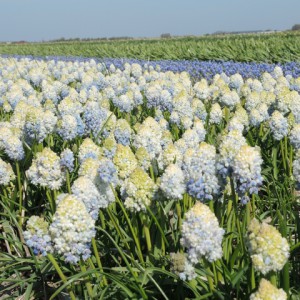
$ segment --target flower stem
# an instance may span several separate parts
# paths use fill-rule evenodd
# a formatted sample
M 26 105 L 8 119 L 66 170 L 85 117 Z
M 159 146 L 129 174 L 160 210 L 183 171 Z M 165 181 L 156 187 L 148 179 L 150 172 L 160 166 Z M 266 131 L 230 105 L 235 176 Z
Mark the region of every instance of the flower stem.
M 23 222 L 22 209 L 23 211 L 23 189 L 21 181 L 21 176 L 19 163 L 17 161 L 16 163 L 17 181 L 18 185 L 19 197 L 19 225 L 22 226 Z
M 97 247 L 96 243 L 95 238 L 92 238 L 92 245 L 95 257 L 96 257 L 97 264 L 99 268 L 100 271 L 103 272 L 103 268 L 100 257 Z M 103 275 L 103 282 L 106 287 L 107 285 L 107 281 L 105 275 Z
M 54 267 L 64 284 L 65 283 L 67 282 L 67 278 L 63 273 L 56 261 L 52 254 L 47 254 L 47 256 L 50 261 Z M 75 294 L 73 292 L 70 288 L 71 287 L 67 287 L 67 289 L 72 300 L 76 300 Z
M 68 193 L 71 194 L 71 190 L 70 179 L 70 175 L 68 170 L 66 170 L 66 181 Z
M 93 293 L 92 286 L 90 282 L 89 283 L 89 279 L 87 279 L 87 281 L 85 283 L 89 296 L 91 299 L 94 298 Z M 80 261 L 80 267 L 82 272 L 86 272 L 87 270 L 85 265 L 83 261 L 81 259 Z

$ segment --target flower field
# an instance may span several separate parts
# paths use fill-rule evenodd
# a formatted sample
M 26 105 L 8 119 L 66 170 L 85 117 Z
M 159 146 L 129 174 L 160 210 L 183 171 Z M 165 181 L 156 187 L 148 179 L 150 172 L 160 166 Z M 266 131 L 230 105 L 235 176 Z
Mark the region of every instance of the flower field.
M 0 299 L 96 299 L 300 299 L 300 63 L 265 64 L 255 63 L 180 61 L 99 60 L 51 57 L 46 59 L 0 57 L 0 64 L 0 286 Z

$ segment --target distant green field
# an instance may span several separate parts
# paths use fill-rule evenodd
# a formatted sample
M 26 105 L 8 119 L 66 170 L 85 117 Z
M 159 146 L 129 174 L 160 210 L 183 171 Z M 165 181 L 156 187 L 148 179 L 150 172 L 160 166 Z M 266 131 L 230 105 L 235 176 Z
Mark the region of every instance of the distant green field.
M 15 44 L 0 44 L 0 54 L 30 55 L 39 56 L 72 56 L 95 57 L 102 58 L 106 57 L 115 58 L 132 58 L 152 60 L 169 59 L 176 60 L 183 59 L 190 60 L 194 59 L 203 60 L 232 60 L 244 62 L 249 62 L 254 61 L 261 62 L 274 63 L 292 61 L 300 61 L 300 33 L 290 32 L 279 33 L 244 35 L 209 36 L 197 37 L 191 37 L 164 39 L 124 40 L 80 42 L 66 42 Z

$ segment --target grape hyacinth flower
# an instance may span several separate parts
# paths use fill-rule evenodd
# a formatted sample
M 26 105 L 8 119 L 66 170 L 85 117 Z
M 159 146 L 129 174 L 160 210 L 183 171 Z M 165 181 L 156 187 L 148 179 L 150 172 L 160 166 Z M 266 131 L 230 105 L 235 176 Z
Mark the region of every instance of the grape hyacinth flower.
M 103 155 L 109 159 L 113 159 L 113 158 L 115 155 L 117 148 L 117 143 L 113 135 L 111 133 L 103 142 L 102 147 Z
M 241 132 L 241 134 L 244 130 L 244 126 L 237 117 L 233 117 L 229 122 L 227 128 L 229 132 L 233 130 L 237 130 Z
M 179 166 L 175 164 L 170 164 L 165 170 L 161 178 L 160 184 L 160 188 L 163 192 L 167 199 L 181 199 L 186 190 L 185 181 L 185 177 L 183 172 Z
M 195 97 L 192 101 L 191 106 L 193 110 L 194 115 L 202 121 L 204 122 L 206 121 L 207 113 L 206 108 L 202 101 L 196 98 Z
M 274 111 L 269 121 L 270 128 L 272 133 L 275 140 L 280 140 L 285 137 L 288 133 L 288 122 L 286 118 L 278 111 Z
M 199 119 L 195 117 L 194 120 L 192 129 L 196 131 L 200 142 L 204 141 L 206 136 L 206 128 L 205 130 L 203 122 Z
M 240 149 L 242 145 L 246 144 L 246 140 L 245 138 L 239 130 L 232 130 L 222 137 L 221 143 L 219 147 L 219 153 L 217 165 L 217 169 L 222 177 L 225 178 L 230 175 L 232 171 L 233 163 L 234 158 Z
M 228 107 L 228 108 L 232 110 L 239 102 L 240 104 L 240 100 L 239 96 L 236 91 L 227 91 L 221 95 L 220 102 L 224 105 Z
M 75 100 L 71 100 L 70 95 L 69 96 L 65 98 L 59 103 L 57 107 L 60 115 L 62 116 L 67 115 L 79 115 L 83 112 L 82 105 L 79 101 Z M 77 94 L 76 97 L 78 97 L 78 94 L 76 93 Z
M 135 154 L 136 160 L 137 158 L 138 165 L 146 171 L 150 168 L 151 164 L 151 159 L 149 154 L 145 148 L 143 147 L 141 147 L 137 149 Z
M 26 173 L 30 182 L 35 185 L 39 185 L 43 187 L 47 187 L 52 190 L 56 190 L 59 189 L 64 181 L 64 177 L 61 169 L 59 156 L 49 148 L 44 148 L 43 151 L 36 154 L 36 158 L 33 159 L 31 167 L 26 171 Z
M 258 292 L 257 290 L 256 292 L 251 294 L 249 299 L 252 300 L 287 300 L 287 295 L 283 289 L 277 289 L 272 283 L 267 280 L 263 278 L 262 278 L 259 284 Z
M 124 146 L 118 143 L 116 153 L 113 159 L 113 163 L 114 163 L 117 169 L 119 178 L 123 180 L 128 177 L 131 173 L 138 165 L 138 163 L 135 157 L 135 156 L 129 146 Z
M 258 147 L 251 147 L 247 145 L 243 145 L 238 152 L 234 159 L 233 164 L 233 177 L 237 186 L 238 193 L 241 198 L 242 202 L 247 202 L 248 198 L 246 195 L 248 192 L 250 195 L 258 193 L 259 188 L 262 184 L 263 180 L 261 173 L 261 166 L 263 161 L 261 157 L 260 150 Z
M 77 264 L 81 258 L 84 260 L 88 259 L 91 255 L 90 246 L 92 238 L 95 237 L 95 222 L 87 211 L 85 204 L 74 195 L 66 195 L 58 204 L 57 209 L 53 217 L 53 221 L 49 228 L 50 235 L 53 242 L 54 250 L 59 254 L 63 255 L 66 262 L 73 264 Z
M 87 177 L 85 176 L 81 176 L 75 180 L 71 188 L 72 193 L 76 196 L 76 198 L 84 203 L 88 212 L 94 220 L 97 220 L 100 207 L 102 207 L 101 198 L 99 191 L 93 182 Z
M 206 100 L 209 96 L 209 87 L 207 81 L 204 79 L 200 79 L 202 80 L 196 83 L 195 84 L 193 88 L 196 95 L 200 100 Z
M 298 149 L 296 153 L 295 158 L 293 162 L 293 175 L 295 180 L 297 184 L 298 189 L 299 188 L 300 182 L 300 150 Z
M 259 271 L 264 275 L 272 271 L 280 271 L 288 260 L 290 248 L 288 243 L 286 239 L 282 237 L 278 230 L 274 226 L 267 224 L 268 220 L 266 220 L 261 223 L 256 219 L 253 219 L 250 224 L 248 228 L 248 247 L 251 258 L 255 269 Z
M 139 167 L 137 167 L 124 182 L 121 186 L 121 196 L 125 201 L 124 203 L 126 208 L 131 210 L 135 212 L 144 211 L 146 210 L 146 206 L 149 206 L 157 190 L 157 186 L 143 169 Z
M 20 139 L 13 131 L 9 123 L 7 122 L 6 122 L 1 124 L 0 129 L 0 149 L 3 149 L 6 154 L 11 160 L 15 160 L 19 161 L 23 159 L 25 155 L 25 154 L 22 143 Z
M 36 255 L 42 254 L 40 255 L 45 256 L 49 253 L 53 253 L 53 247 L 49 233 L 49 228 L 48 230 L 49 224 L 43 218 L 36 216 L 31 216 L 28 220 L 26 226 L 26 231 L 23 232 L 25 242 L 28 246 L 33 249 L 33 253 Z
M 42 108 L 40 108 L 32 107 L 31 109 L 27 111 L 25 123 L 24 128 L 25 138 L 28 143 L 32 143 L 32 141 L 37 140 L 38 143 L 40 143 L 45 139 L 47 135 L 52 133 L 56 124 L 57 120 L 57 118 L 54 114 L 53 112 L 49 111 L 49 110 L 44 112 Z
M 16 177 L 10 164 L 8 163 L 7 163 L 0 158 L 0 185 L 7 185 L 16 178 Z
M 74 139 L 77 135 L 78 133 L 78 125 L 76 117 L 72 115 L 64 115 L 57 123 L 57 133 L 61 136 L 63 140 L 69 141 Z
M 84 160 L 80 167 L 78 171 L 78 175 L 81 176 L 85 176 L 92 180 L 95 185 L 100 181 L 100 176 L 99 178 L 98 170 L 100 162 L 98 159 L 90 158 L 86 158 L 88 159 Z
M 295 124 L 290 133 L 289 137 L 291 145 L 296 149 L 299 149 L 300 147 L 300 124 Z
M 117 169 L 116 168 L 114 164 L 111 160 L 102 158 L 104 159 L 102 159 L 100 160 L 98 169 L 98 173 L 101 181 L 105 183 L 110 185 L 110 184 L 115 187 L 118 183 Z
M 210 262 L 212 262 L 222 257 L 222 241 L 224 233 L 223 229 L 219 227 L 218 221 L 215 215 L 211 211 L 207 205 L 198 202 L 185 214 L 185 218 L 182 225 L 182 237 L 180 241 L 181 245 L 188 249 L 187 255 L 190 262 L 194 264 L 198 263 L 199 259 L 203 257 Z
M 104 124 L 108 117 L 108 112 L 105 108 L 101 107 L 98 103 L 94 101 L 90 101 L 85 105 L 83 115 L 83 119 L 85 126 L 85 130 L 87 134 L 91 133 L 96 137 L 102 128 Z
M 81 163 L 85 160 L 89 158 L 99 159 L 101 156 L 101 148 L 94 143 L 90 138 L 86 138 L 82 143 L 79 148 L 79 156 L 78 154 L 79 162 Z
M 182 164 L 183 156 L 179 149 L 172 143 L 171 142 L 163 151 L 162 157 L 163 161 L 163 165 L 166 167 L 171 164 L 176 163 L 176 165 L 181 166 Z M 185 143 L 182 139 L 181 141 L 185 144 Z
M 144 147 L 150 155 L 151 159 L 155 159 L 156 158 L 161 154 L 162 150 L 161 142 L 162 134 L 162 130 L 158 123 L 151 117 L 149 117 L 145 119 L 145 120 L 140 126 L 134 139 L 133 145 L 137 148 Z
M 124 119 L 120 119 L 116 122 L 116 126 L 114 132 L 114 136 L 117 142 L 118 143 L 123 145 L 126 146 L 130 145 L 131 138 L 131 134 L 132 130 L 130 126 L 126 120 Z
M 189 280 L 189 281 L 197 277 L 193 264 L 187 259 L 186 254 L 177 252 L 179 253 L 170 253 L 171 263 L 171 270 L 174 274 L 178 275 L 181 280 L 186 281 L 184 280 Z
M 62 170 L 69 170 L 67 171 L 72 172 L 74 169 L 74 156 L 73 152 L 69 149 L 67 148 L 61 153 L 60 158 L 60 165 Z
M 183 168 L 187 181 L 187 191 L 191 196 L 196 198 L 202 201 L 211 200 L 213 199 L 214 195 L 218 194 L 219 190 L 219 186 L 216 171 L 216 150 L 213 146 L 206 143 L 203 141 L 197 149 L 188 149 L 184 156 L 183 164 Z
M 182 138 L 187 145 L 189 145 L 189 148 L 197 148 L 198 145 L 199 147 L 200 140 L 197 131 L 192 129 L 188 129 L 183 133 Z M 202 141 L 205 139 L 201 140 Z M 205 138 L 205 135 L 204 136 Z
M 221 123 L 223 116 L 222 110 L 219 104 L 218 103 L 214 103 L 211 108 L 211 109 L 209 117 L 209 123 L 211 124 L 215 124 L 217 125 Z

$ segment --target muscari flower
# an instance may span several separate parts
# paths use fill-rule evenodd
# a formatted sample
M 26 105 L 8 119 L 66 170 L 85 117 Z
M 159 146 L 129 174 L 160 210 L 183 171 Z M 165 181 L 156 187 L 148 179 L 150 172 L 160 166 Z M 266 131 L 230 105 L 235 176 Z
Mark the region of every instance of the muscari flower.
M 167 129 L 166 129 L 162 131 L 161 139 L 160 143 L 163 150 L 164 149 L 170 144 L 172 144 L 173 140 L 173 137 L 171 132 Z M 159 155 L 161 154 L 160 152 Z
M 76 198 L 84 203 L 88 212 L 94 220 L 97 220 L 98 216 L 99 209 L 103 206 L 103 203 L 101 203 L 101 196 L 98 189 L 97 188 L 90 178 L 86 176 L 79 176 L 74 182 L 71 188 L 72 193 L 76 196 Z
M 25 242 L 29 247 L 33 249 L 33 253 L 36 255 L 40 254 L 44 256 L 45 256 L 49 253 L 53 253 L 53 247 L 49 233 L 49 224 L 43 218 L 36 216 L 31 216 L 28 220 L 26 226 L 26 231 L 23 232 Z
M 227 128 L 228 131 L 237 130 L 241 132 L 243 132 L 244 128 L 244 125 L 240 122 L 239 118 L 238 118 L 234 116 L 229 122 Z
M 57 125 L 57 133 L 61 136 L 63 140 L 69 141 L 72 140 L 78 136 L 78 126 L 77 119 L 75 116 L 71 115 L 65 115 L 60 119 L 58 120 Z
M 265 121 L 269 118 L 268 107 L 265 103 L 264 103 L 257 105 L 257 108 L 255 108 L 250 111 L 249 118 L 250 125 L 257 127 L 259 127 L 261 123 Z
M 129 176 L 133 170 L 137 167 L 138 163 L 135 157 L 135 156 L 129 146 L 124 146 L 118 143 L 116 153 L 113 159 L 113 163 L 114 163 L 117 169 L 119 178 L 123 180 Z
M 214 103 L 211 108 L 210 114 L 209 117 L 209 123 L 212 124 L 217 124 L 217 125 L 221 123 L 223 116 L 222 110 L 219 104 L 218 103 Z
M 300 124 L 295 124 L 290 133 L 289 137 L 291 145 L 296 149 L 299 149 L 300 147 Z
M 52 190 L 55 190 L 60 188 L 64 180 L 64 177 L 60 165 L 60 159 L 58 155 L 49 148 L 44 148 L 43 151 L 36 154 L 36 158 L 33 159 L 31 167 L 25 172 L 30 182 L 35 185 L 39 185 L 43 187 L 47 187 Z
M 270 128 L 272 133 L 275 140 L 280 140 L 288 134 L 288 122 L 286 118 L 278 111 L 274 111 L 269 121 Z
M 202 140 L 200 140 L 199 136 L 196 130 L 192 129 L 188 129 L 183 133 L 182 138 L 187 145 L 189 145 L 189 148 L 197 148 L 195 147 L 199 146 L 200 141 L 204 141 Z
M 233 162 L 234 158 L 240 149 L 242 145 L 246 144 L 246 139 L 243 137 L 242 133 L 238 130 L 232 130 L 222 137 L 222 139 L 221 143 L 219 147 L 219 154 L 217 164 L 217 169 L 221 176 L 225 178 L 229 175 L 232 171 Z
M 147 99 L 147 107 L 150 108 L 156 108 L 161 110 L 162 111 L 167 111 L 171 112 L 173 107 L 172 102 L 172 96 L 168 90 L 164 90 L 162 86 L 158 83 L 151 83 L 150 85 L 146 87 L 145 91 L 145 95 Z
M 163 163 L 163 165 L 166 167 L 171 164 L 175 163 L 179 166 L 183 165 L 182 164 L 183 155 L 182 154 L 178 148 L 172 143 L 171 142 L 163 151 L 162 157 Z M 182 141 L 185 143 L 183 140 Z
M 19 137 L 15 134 L 11 128 L 6 126 L 6 123 L 4 126 L 0 126 L 0 149 L 3 149 L 5 153 L 11 160 L 15 160 L 19 161 L 23 159 L 25 155 L 24 148 L 23 150 L 23 145 Z
M 239 74 L 237 73 L 235 74 L 231 76 L 230 75 L 230 80 L 229 87 L 233 89 L 240 90 L 241 86 L 242 87 L 244 83 L 243 77 Z
M 200 100 L 206 100 L 209 96 L 209 89 L 207 81 L 204 79 L 202 79 L 202 80 L 196 83 L 193 88 L 196 95 Z
M 146 171 L 148 170 L 151 165 L 151 159 L 149 154 L 145 148 L 143 147 L 141 147 L 137 149 L 135 155 L 136 158 L 139 166 Z
M 130 126 L 126 120 L 124 119 L 119 119 L 116 123 L 115 129 L 114 132 L 114 136 L 117 142 L 118 143 L 123 145 L 126 146 L 130 145 L 132 130 Z
M 297 150 L 294 161 L 293 162 L 293 175 L 298 185 L 300 184 L 300 150 Z
M 229 109 L 233 109 L 240 101 L 239 95 L 238 95 L 236 91 L 227 91 L 221 95 L 220 102 L 224 105 L 228 107 Z
M 223 229 L 219 227 L 218 221 L 215 215 L 211 211 L 207 205 L 198 202 L 185 214 L 185 218 L 182 225 L 182 237 L 180 241 L 181 245 L 188 249 L 187 256 L 190 262 L 194 264 L 198 263 L 200 258 L 206 258 L 210 263 L 222 257 L 222 241 L 224 233 Z
M 191 106 L 193 110 L 195 116 L 204 122 L 205 122 L 207 115 L 206 107 L 205 106 L 202 101 L 196 98 L 194 98 L 191 103 Z
M 187 259 L 186 254 L 177 252 L 179 253 L 170 253 L 171 263 L 171 270 L 174 274 L 178 275 L 181 280 L 191 280 L 197 277 L 193 264 Z
M 278 230 L 276 228 L 264 221 L 261 224 L 257 219 L 253 219 L 250 224 L 248 228 L 248 236 L 247 241 L 248 245 L 248 249 L 255 269 L 259 271 L 264 275 L 272 271 L 280 271 L 283 267 L 287 261 L 289 256 L 289 245 L 286 239 L 282 237 Z
M 187 191 L 191 196 L 196 198 L 202 201 L 208 200 L 212 200 L 214 196 L 219 193 L 219 188 L 218 179 L 216 175 L 216 149 L 211 145 L 202 142 L 198 148 L 194 149 L 188 149 L 185 154 L 183 161 L 183 170 L 184 170 L 187 182 Z
M 235 113 L 233 118 L 236 118 L 242 125 L 243 123 L 244 128 L 247 128 L 249 125 L 249 119 L 247 111 L 244 109 L 242 105 L 237 105 Z
M 246 100 L 245 107 L 248 112 L 249 112 L 253 109 L 257 107 L 261 102 L 261 98 L 260 93 L 259 93 L 255 91 L 253 92 L 252 92 L 246 96 Z
M 147 117 L 144 121 L 140 126 L 138 129 L 137 133 L 134 138 L 133 145 L 137 148 L 144 147 L 147 151 L 152 159 L 153 159 L 157 158 L 162 151 L 161 141 L 162 135 L 162 130 L 158 123 L 151 117 Z
M 7 163 L 0 158 L 0 185 L 7 185 L 16 178 L 16 177 L 10 164 L 8 163 Z
M 57 118 L 54 114 L 53 112 L 49 111 L 49 110 L 44 112 L 43 109 L 39 108 L 32 107 L 30 110 L 28 110 L 26 115 L 24 129 L 25 137 L 27 141 L 31 143 L 32 141 L 37 140 L 38 143 L 40 143 L 44 140 L 47 135 L 52 133 L 56 124 L 57 120 Z
M 129 94 L 131 93 L 127 93 L 119 96 L 114 97 L 112 101 L 115 106 L 122 112 L 124 112 L 128 113 L 134 108 L 135 104 L 133 99 L 133 95 Z
M 186 189 L 185 181 L 185 177 L 183 172 L 179 166 L 175 164 L 170 164 L 165 170 L 161 178 L 160 183 L 160 188 L 163 192 L 163 193 L 167 198 L 168 199 L 181 199 Z
M 60 158 L 60 165 L 63 171 L 64 170 L 69 170 L 67 171 L 72 172 L 74 169 L 74 156 L 73 152 L 69 149 L 67 148 L 61 153 Z
M 123 183 L 121 186 L 121 195 L 124 200 L 124 204 L 126 208 L 136 212 L 142 211 L 146 211 L 146 206 L 150 206 L 152 200 L 157 190 L 157 186 L 156 185 L 145 171 L 141 167 L 137 167 Z
M 79 156 L 78 154 L 79 162 L 81 163 L 88 158 L 93 158 L 97 159 L 101 157 L 101 148 L 94 143 L 90 138 L 86 138 L 82 143 L 79 148 Z
M 261 156 L 259 147 L 252 147 L 247 145 L 243 145 L 239 150 L 234 158 L 233 163 L 233 177 L 237 186 L 237 190 L 243 202 L 247 201 L 249 199 L 244 197 L 246 193 L 253 194 L 257 194 L 260 186 L 262 185 L 263 179 L 261 172 L 261 166 L 263 162 Z
M 108 111 L 100 106 L 98 102 L 92 101 L 88 101 L 84 107 L 83 114 L 83 119 L 85 126 L 85 130 L 87 134 L 91 133 L 96 137 L 102 128 L 104 124 L 108 117 Z
M 49 228 L 50 235 L 53 242 L 53 246 L 56 252 L 64 256 L 66 262 L 76 264 L 81 259 L 85 260 L 89 258 L 91 254 L 90 248 L 91 240 L 95 235 L 95 222 L 88 212 L 84 203 L 78 199 L 75 195 L 67 195 L 58 203 L 57 209 L 53 217 L 53 221 Z
M 263 278 L 262 278 L 259 284 L 259 288 L 256 292 L 251 294 L 249 299 L 252 300 L 287 300 L 287 295 L 283 289 L 277 289 L 272 283 L 267 280 Z
M 115 154 L 117 149 L 117 143 L 113 135 L 111 133 L 103 142 L 102 147 L 103 155 L 108 158 L 112 160 Z
M 113 162 L 111 160 L 104 158 L 102 158 L 99 162 L 98 173 L 101 181 L 107 184 L 109 184 L 113 186 L 116 186 L 118 183 L 117 169 Z
M 97 188 L 99 192 L 100 196 L 100 202 L 99 200 L 100 206 L 101 208 L 105 208 L 111 203 L 115 201 L 115 197 L 110 184 L 103 181 L 101 179 L 99 175 L 99 173 L 100 159 L 90 158 L 85 159 L 80 166 L 78 173 L 79 176 L 84 176 L 90 179 Z
M 199 119 L 195 117 L 194 120 L 192 129 L 197 133 L 199 140 L 199 142 L 201 142 L 205 140 L 206 132 L 206 130 L 205 130 L 203 122 Z
M 79 115 L 82 113 L 83 109 L 82 110 L 82 105 L 79 101 L 71 99 L 70 94 L 69 96 L 65 98 L 59 103 L 57 107 L 60 115 L 62 116 L 67 115 Z

